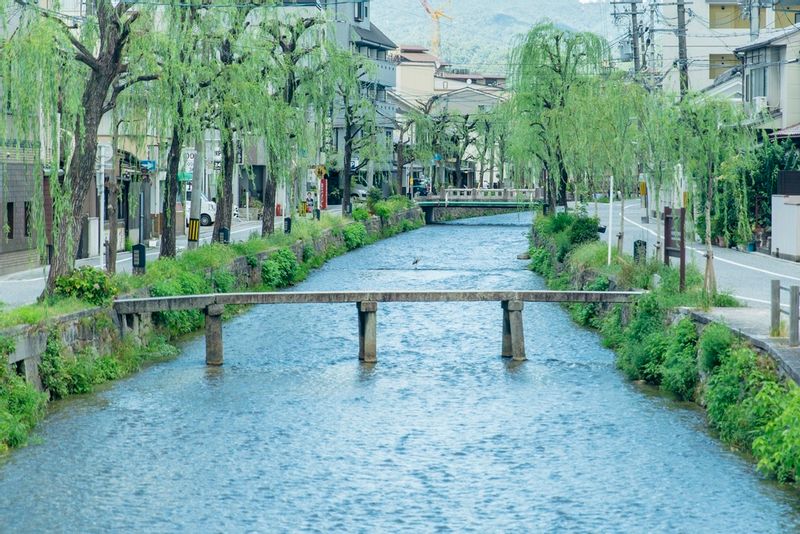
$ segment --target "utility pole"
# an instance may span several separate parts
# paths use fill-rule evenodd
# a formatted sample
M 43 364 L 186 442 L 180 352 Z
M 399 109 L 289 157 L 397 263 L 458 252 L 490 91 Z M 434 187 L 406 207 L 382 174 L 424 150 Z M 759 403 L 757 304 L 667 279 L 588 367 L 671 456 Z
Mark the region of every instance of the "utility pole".
M 641 61 L 639 45 L 639 36 L 638 19 L 637 2 L 631 2 L 632 33 L 633 52 L 634 60 L 634 75 L 639 74 L 641 67 Z
M 688 65 L 686 15 L 685 0 L 677 0 L 678 38 L 679 65 L 680 87 L 680 94 L 682 99 L 688 92 L 689 88 Z
M 759 36 L 760 32 L 760 14 L 761 0 L 750 0 L 750 34 L 751 42 L 757 40 Z

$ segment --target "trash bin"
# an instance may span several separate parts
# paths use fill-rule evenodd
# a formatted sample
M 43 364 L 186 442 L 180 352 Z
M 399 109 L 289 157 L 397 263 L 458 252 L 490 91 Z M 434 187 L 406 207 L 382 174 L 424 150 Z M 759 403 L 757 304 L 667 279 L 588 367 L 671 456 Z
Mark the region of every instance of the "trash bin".
M 285 219 L 284 217 L 284 233 L 286 234 L 290 234 L 291 232 L 292 224 L 292 220 L 290 217 L 286 217 Z
M 647 242 L 643 240 L 635 240 L 634 243 L 634 247 L 633 251 L 634 255 L 634 261 L 638 263 L 642 263 L 646 262 L 647 256 Z
M 222 244 L 229 244 L 230 240 L 230 230 L 227 228 L 222 227 L 224 228 L 220 228 L 219 237 L 220 235 L 220 240 Z

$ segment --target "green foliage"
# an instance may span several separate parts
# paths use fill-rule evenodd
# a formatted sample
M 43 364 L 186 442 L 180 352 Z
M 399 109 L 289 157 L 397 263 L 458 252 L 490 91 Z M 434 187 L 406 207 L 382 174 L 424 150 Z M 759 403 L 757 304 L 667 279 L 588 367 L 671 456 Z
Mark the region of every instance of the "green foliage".
M 548 249 L 541 247 L 534 247 L 530 249 L 529 254 L 531 258 L 530 262 L 530 266 L 532 270 L 546 278 L 548 278 L 552 276 L 554 272 L 553 262 L 551 254 Z
M 5 366 L 0 366 L 0 452 L 10 448 L 22 446 L 27 442 L 28 435 L 38 422 L 43 417 L 46 403 L 46 395 L 37 391 L 21 377 L 8 371 Z
M 272 288 L 278 288 L 285 287 L 293 283 L 297 271 L 299 266 L 297 259 L 293 252 L 287 248 L 283 248 L 272 254 L 262 265 L 262 281 L 265 286 Z
M 85 266 L 77 269 L 68 274 L 58 278 L 55 283 L 55 295 L 66 298 L 77 298 L 93 305 L 100 306 L 109 304 L 117 294 L 118 290 L 111 277 L 104 271 L 89 266 Z
M 366 244 L 368 236 L 366 228 L 363 223 L 355 223 L 344 228 L 343 233 L 343 238 L 345 242 L 345 245 L 348 250 L 353 250 Z
M 689 318 L 684 318 L 671 328 L 667 348 L 662 367 L 662 387 L 683 400 L 692 400 L 694 396 L 694 391 L 698 381 L 697 350 L 697 334 L 694 323 Z
M 376 204 L 383 200 L 383 196 L 382 192 L 378 187 L 373 187 L 368 190 L 366 202 L 368 210 L 377 214 L 375 211 Z
M 753 440 L 753 451 L 759 459 L 759 468 L 774 475 L 779 481 L 796 483 L 800 478 L 800 390 L 793 384 L 787 392 L 773 383 L 766 383 L 754 398 L 758 409 L 750 409 L 756 419 L 755 424 L 762 423 L 763 433 Z
M 13 353 L 15 349 L 15 343 L 13 338 L 0 334 L 0 357 L 6 357 Z
M 352 216 L 354 220 L 358 222 L 364 221 L 368 219 L 370 215 L 368 210 L 362 207 L 358 207 L 353 210 Z
M 568 232 L 569 240 L 572 245 L 578 245 L 589 242 L 598 240 L 598 228 L 599 222 L 597 218 L 579 217 L 571 225 Z
M 727 327 L 718 323 L 712 323 L 703 330 L 699 343 L 701 367 L 706 372 L 710 372 L 719 365 L 724 355 L 732 348 L 735 341 L 735 337 L 732 331 Z
M 57 399 L 65 397 L 69 393 L 67 373 L 62 355 L 64 348 L 61 342 L 61 339 L 57 331 L 53 330 L 48 335 L 45 351 L 39 366 L 39 370 L 40 376 L 44 389 L 50 393 L 51 398 Z

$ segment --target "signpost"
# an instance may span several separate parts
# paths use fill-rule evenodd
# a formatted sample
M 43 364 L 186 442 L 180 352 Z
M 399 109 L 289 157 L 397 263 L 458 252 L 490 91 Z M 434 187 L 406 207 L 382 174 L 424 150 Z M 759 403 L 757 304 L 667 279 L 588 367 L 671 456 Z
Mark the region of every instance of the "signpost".
M 664 207 L 665 234 L 665 241 L 664 260 L 666 265 L 670 266 L 670 257 L 679 258 L 680 278 L 680 292 L 685 291 L 686 265 L 686 253 L 685 232 L 686 208 L 681 208 L 676 211 L 669 207 Z

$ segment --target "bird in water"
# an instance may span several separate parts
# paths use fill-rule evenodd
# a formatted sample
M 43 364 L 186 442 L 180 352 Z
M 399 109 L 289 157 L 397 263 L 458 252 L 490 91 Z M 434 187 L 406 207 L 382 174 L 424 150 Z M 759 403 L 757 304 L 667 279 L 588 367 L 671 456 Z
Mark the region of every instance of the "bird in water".
M 412 265 L 416 266 L 420 261 L 420 258 L 416 258 L 412 263 Z

